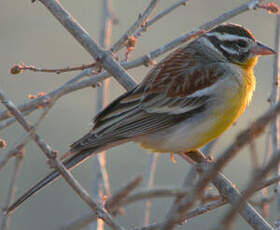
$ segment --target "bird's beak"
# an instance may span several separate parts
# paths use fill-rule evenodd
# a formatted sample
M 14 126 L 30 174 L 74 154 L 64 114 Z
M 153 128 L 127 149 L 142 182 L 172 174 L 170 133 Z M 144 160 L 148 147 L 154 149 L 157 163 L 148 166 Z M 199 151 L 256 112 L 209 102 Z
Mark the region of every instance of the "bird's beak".
M 251 48 L 251 52 L 255 55 L 270 55 L 278 53 L 274 51 L 274 50 L 259 42 L 256 42 L 254 46 Z

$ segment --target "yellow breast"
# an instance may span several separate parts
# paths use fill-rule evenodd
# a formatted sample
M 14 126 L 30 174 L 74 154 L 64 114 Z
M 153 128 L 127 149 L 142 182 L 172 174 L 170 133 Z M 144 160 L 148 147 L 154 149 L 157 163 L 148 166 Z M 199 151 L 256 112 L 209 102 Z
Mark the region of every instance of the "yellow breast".
M 197 146 L 197 148 L 201 147 L 213 139 L 217 137 L 222 134 L 225 130 L 231 126 L 244 111 L 247 106 L 250 102 L 252 98 L 252 95 L 255 89 L 255 83 L 256 85 L 255 77 L 253 72 L 253 68 L 257 61 L 256 57 L 249 59 L 241 68 L 243 73 L 242 82 L 237 94 L 233 96 L 229 96 L 225 95 L 226 100 L 226 105 L 221 112 L 221 110 L 214 112 L 213 115 L 216 121 L 212 127 L 202 135 L 201 140 L 200 146 Z

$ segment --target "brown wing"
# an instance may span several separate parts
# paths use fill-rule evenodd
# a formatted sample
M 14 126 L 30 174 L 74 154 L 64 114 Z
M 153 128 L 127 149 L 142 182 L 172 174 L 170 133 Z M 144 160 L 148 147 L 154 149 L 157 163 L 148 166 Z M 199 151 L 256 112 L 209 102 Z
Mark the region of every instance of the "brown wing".
M 161 92 L 165 92 L 167 96 L 172 97 L 184 97 L 190 95 L 198 90 L 206 88 L 213 84 L 223 75 L 224 71 L 221 67 L 221 63 L 215 63 L 205 64 L 208 59 L 197 51 L 188 46 L 178 49 L 172 53 L 164 59 L 154 68 L 150 71 L 144 80 L 141 85 L 149 89 L 147 91 Z

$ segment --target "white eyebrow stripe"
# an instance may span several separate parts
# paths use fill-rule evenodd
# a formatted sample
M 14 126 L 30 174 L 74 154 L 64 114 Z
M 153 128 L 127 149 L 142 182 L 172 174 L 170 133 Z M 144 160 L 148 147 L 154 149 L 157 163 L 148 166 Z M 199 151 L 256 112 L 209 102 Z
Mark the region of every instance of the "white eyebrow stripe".
M 223 45 L 220 45 L 221 48 L 229 53 L 234 54 L 238 54 L 239 52 L 237 50 L 229 48 Z
M 248 41 L 249 39 L 249 38 L 242 36 L 235 35 L 231 34 L 223 34 L 216 32 L 209 32 L 208 31 L 207 36 L 214 36 L 218 38 L 219 40 L 224 41 L 222 40 L 232 41 L 242 39 L 240 40 Z

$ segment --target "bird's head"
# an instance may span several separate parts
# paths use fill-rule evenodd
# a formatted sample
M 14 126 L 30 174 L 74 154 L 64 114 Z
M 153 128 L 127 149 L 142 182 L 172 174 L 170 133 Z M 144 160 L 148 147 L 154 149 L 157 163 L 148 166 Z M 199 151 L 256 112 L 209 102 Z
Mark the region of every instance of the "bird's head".
M 247 29 L 242 26 L 235 24 L 224 24 L 217 26 L 202 36 L 207 39 L 207 44 L 216 50 L 220 54 L 224 56 L 227 60 L 238 65 L 246 67 L 252 67 L 256 64 L 258 56 L 263 55 L 269 55 L 277 53 L 270 48 L 255 39 L 251 32 Z

